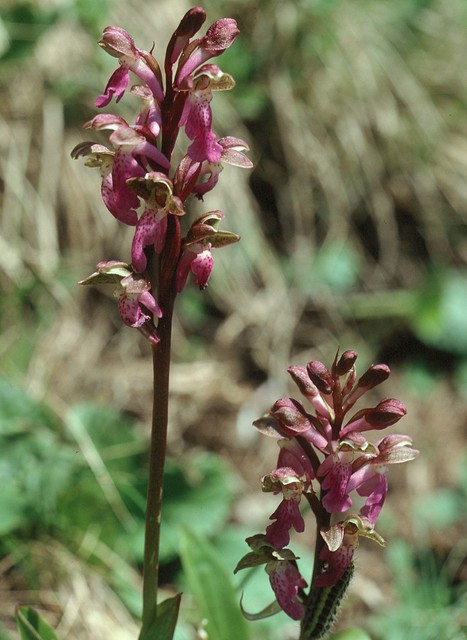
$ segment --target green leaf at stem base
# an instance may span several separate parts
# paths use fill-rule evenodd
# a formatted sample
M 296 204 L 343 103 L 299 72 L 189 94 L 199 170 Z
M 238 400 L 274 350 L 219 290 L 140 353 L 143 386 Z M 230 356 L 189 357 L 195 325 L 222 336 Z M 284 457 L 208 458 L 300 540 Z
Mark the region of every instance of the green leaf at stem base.
M 148 626 L 148 628 L 143 628 L 140 633 L 139 640 L 173 640 L 175 630 L 177 621 L 181 597 L 181 593 L 164 601 L 157 606 L 157 611 L 156 618 L 153 623 Z
M 16 610 L 16 621 L 21 640 L 58 640 L 58 637 L 53 629 L 35 610 L 25 606 L 19 606 Z

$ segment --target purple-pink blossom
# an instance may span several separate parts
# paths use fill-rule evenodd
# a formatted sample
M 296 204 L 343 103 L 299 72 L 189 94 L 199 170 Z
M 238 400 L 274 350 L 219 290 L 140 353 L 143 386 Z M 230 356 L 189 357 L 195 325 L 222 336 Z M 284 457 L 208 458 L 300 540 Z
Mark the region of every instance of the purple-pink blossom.
M 142 80 L 151 90 L 155 98 L 160 102 L 163 98 L 163 90 L 157 72 L 158 65 L 150 53 L 137 48 L 132 37 L 122 28 L 115 26 L 109 26 L 104 29 L 102 38 L 98 44 L 113 57 L 118 58 L 119 66 L 109 80 L 103 94 L 96 99 L 96 107 L 101 108 L 108 105 L 114 95 L 117 103 L 123 96 L 129 83 L 129 72 L 131 71 Z
M 273 560 L 266 564 L 266 571 L 267 571 L 272 589 L 280 606 L 285 613 L 295 620 L 300 620 L 303 616 L 304 612 L 304 608 L 303 604 L 298 597 L 299 590 L 307 586 L 306 582 L 299 572 L 297 567 L 292 562 L 284 560 Z
M 291 530 L 301 534 L 305 529 L 305 521 L 300 509 L 303 499 L 307 500 L 315 515 L 323 545 L 318 545 L 312 590 L 332 586 L 342 579 L 352 561 L 361 536 L 385 543 L 374 529 L 388 492 L 387 472 L 389 465 L 410 461 L 419 454 L 408 435 L 390 434 L 374 442 L 369 439 L 370 432 L 379 432 L 396 423 L 407 414 L 406 406 L 394 398 L 383 399 L 376 404 L 364 407 L 349 415 L 355 404 L 371 389 L 384 382 L 390 374 L 389 366 L 382 364 L 371 365 L 361 377 L 357 378 L 355 364 L 358 354 L 350 350 L 336 356 L 330 370 L 322 362 L 311 360 L 306 366 L 294 365 L 287 369 L 305 401 L 290 397 L 278 399 L 263 418 L 255 422 L 260 431 L 275 438 L 280 448 L 276 470 L 262 478 L 263 491 L 271 491 L 282 496 L 281 502 L 269 518 L 274 521 L 267 526 L 265 535 L 254 539 L 271 545 L 280 558 L 291 552 L 284 548 L 289 544 Z M 295 578 L 300 575 L 293 556 L 293 564 L 280 566 L 282 586 L 278 588 L 279 574 L 270 581 L 279 604 L 291 617 L 303 615 L 303 600 Z M 251 566 L 252 559 L 247 554 L 239 566 Z
M 98 45 L 119 63 L 95 103 L 99 110 L 119 102 L 129 93 L 140 101 L 140 108 L 131 122 L 120 115 L 101 112 L 84 125 L 86 129 L 108 132 L 109 146 L 88 141 L 78 144 L 72 152 L 74 158 L 86 156 L 86 165 L 99 168 L 101 176 L 101 192 L 103 203 L 119 222 L 135 228 L 131 244 L 131 263 L 133 272 L 128 283 L 133 287 L 136 273 L 152 285 L 138 296 L 126 287 L 119 297 L 119 308 L 123 322 L 146 333 L 151 342 L 157 334 L 154 319 L 158 316 L 154 293 L 170 301 L 183 290 L 191 272 L 195 284 L 203 289 L 207 286 L 213 267 L 212 250 L 240 240 L 236 234 L 218 230 L 217 225 L 223 214 L 219 211 L 202 214 L 191 225 L 178 220 L 187 213 L 186 202 L 191 195 L 201 199 L 216 186 L 224 163 L 246 168 L 253 166 L 243 152 L 249 149 L 247 143 L 233 136 L 218 137 L 212 128 L 212 103 L 214 92 L 229 90 L 235 86 L 234 78 L 209 60 L 220 55 L 233 43 L 239 32 L 236 21 L 230 18 L 222 18 L 213 23 L 202 36 L 195 37 L 206 19 L 205 11 L 199 6 L 186 12 L 168 43 L 162 66 L 153 54 L 154 42 L 149 51 L 138 47 L 130 34 L 119 26 L 107 26 Z M 177 140 L 182 129 L 188 138 L 178 155 Z

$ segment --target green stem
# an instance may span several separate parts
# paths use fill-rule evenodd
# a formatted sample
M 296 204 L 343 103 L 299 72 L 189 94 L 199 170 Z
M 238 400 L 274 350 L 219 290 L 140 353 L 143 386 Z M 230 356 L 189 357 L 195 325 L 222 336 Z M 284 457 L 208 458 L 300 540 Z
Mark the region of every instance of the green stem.
M 168 416 L 169 382 L 172 320 L 174 297 L 172 296 L 164 306 L 164 316 L 159 320 L 158 327 L 159 343 L 152 348 L 153 358 L 153 379 L 154 385 L 152 429 L 149 456 L 149 467 L 143 575 L 143 605 L 141 638 L 156 619 L 159 564 L 159 550 L 164 468 L 166 452 Z

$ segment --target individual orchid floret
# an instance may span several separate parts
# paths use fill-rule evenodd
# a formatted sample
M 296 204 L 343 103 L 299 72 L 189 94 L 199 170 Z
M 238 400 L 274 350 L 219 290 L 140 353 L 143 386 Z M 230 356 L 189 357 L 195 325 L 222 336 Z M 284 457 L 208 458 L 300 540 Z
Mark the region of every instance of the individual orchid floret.
M 221 211 L 213 211 L 200 216 L 195 220 L 186 237 L 182 254 L 178 265 L 176 277 L 176 287 L 178 292 L 183 291 L 190 269 L 195 278 L 194 282 L 202 289 L 206 287 L 213 268 L 213 260 L 211 252 L 211 248 L 215 247 L 219 248 L 238 241 L 239 236 L 231 232 L 216 229 L 223 216 Z
M 407 411 L 405 405 L 401 402 L 395 399 L 385 399 L 379 403 L 376 407 L 362 410 L 353 416 L 345 426 L 340 431 L 340 438 L 346 437 L 349 433 L 356 432 L 360 432 L 370 430 L 382 430 L 394 424 L 406 415 Z
M 211 251 L 211 243 L 203 241 L 186 244 L 178 265 L 176 281 L 177 292 L 181 292 L 184 289 L 190 269 L 194 276 L 194 283 L 201 289 L 206 288 L 212 271 L 214 262 Z
M 184 82 L 178 86 L 178 91 L 188 91 L 188 96 L 180 119 L 179 126 L 184 126 L 187 137 L 193 141 L 188 150 L 188 154 L 193 161 L 198 162 L 208 161 L 215 164 L 220 161 L 223 149 L 212 129 L 212 113 L 210 104 L 213 96 L 212 92 L 232 89 L 235 85 L 233 78 L 228 74 L 224 73 L 215 65 L 210 64 L 202 67 L 194 77 L 185 78 Z
M 134 158 L 138 158 L 142 164 L 150 163 L 151 161 L 165 169 L 169 169 L 170 163 L 161 151 L 156 147 L 156 140 L 149 128 L 140 125 L 132 127 L 125 123 L 118 127 L 110 136 L 110 141 L 116 149 L 122 149 L 126 155 L 131 153 Z M 94 122 L 100 117 L 97 115 Z
M 162 317 L 162 312 L 159 306 L 150 291 L 150 283 L 140 274 L 135 274 L 131 273 L 120 281 L 119 285 L 114 294 L 118 301 L 119 311 L 123 321 L 128 326 L 138 328 L 151 319 L 151 316 L 147 314 L 147 310 L 155 317 Z
M 147 260 L 144 250 L 148 245 L 153 245 L 156 253 L 161 253 L 165 243 L 167 228 L 167 218 L 169 214 L 180 216 L 186 214 L 183 205 L 179 198 L 173 195 L 173 185 L 165 174 L 157 172 L 147 172 L 143 178 L 133 178 L 128 180 L 127 184 L 140 197 L 146 202 L 146 207 L 136 226 L 132 244 L 132 263 L 135 270 L 141 273 L 146 270 Z
M 129 84 L 129 70 L 136 74 L 149 88 L 158 102 L 162 102 L 164 95 L 159 67 L 154 57 L 149 53 L 136 47 L 133 39 L 124 29 L 114 26 L 104 28 L 102 39 L 97 43 L 109 54 L 119 60 L 119 67 L 112 75 L 103 94 L 96 99 L 96 107 L 100 108 L 108 105 L 114 95 L 117 102 L 122 98 Z
M 318 361 L 310 361 L 306 366 L 309 377 L 312 382 L 322 394 L 327 396 L 331 394 L 335 386 L 336 380 L 326 366 L 322 363 Z
M 150 161 L 167 169 L 169 164 L 166 158 L 155 146 L 155 141 L 149 129 L 144 127 L 130 127 L 122 117 L 109 114 L 99 114 L 86 124 L 84 128 L 95 128 L 99 130 L 111 130 L 110 141 L 116 149 L 112 156 L 107 149 L 107 156 L 104 156 L 105 162 L 101 161 L 100 166 L 103 180 L 101 189 L 103 200 L 108 209 L 119 221 L 132 226 L 136 225 L 138 218 L 136 209 L 140 206 L 139 200 L 135 192 L 129 189 L 127 180 L 145 176 L 144 164 Z M 86 153 L 103 156 L 103 152 L 98 154 L 90 143 L 85 143 L 89 146 L 78 145 L 72 153 L 73 158 Z M 95 166 L 99 161 L 98 156 L 94 161 Z
M 307 583 L 301 575 L 295 563 L 287 560 L 273 560 L 266 564 L 265 569 L 269 576 L 271 587 L 281 608 L 288 616 L 294 620 L 301 620 L 304 615 L 304 607 L 302 602 L 298 596 L 300 590 L 306 587 Z
M 332 418 L 333 412 L 327 401 L 321 394 L 316 386 L 311 380 L 311 379 L 305 366 L 293 365 L 288 368 L 289 373 L 301 392 L 310 403 L 320 418 L 325 418 L 323 424 L 328 423 Z
M 356 490 L 359 495 L 368 498 L 359 512 L 373 524 L 377 521 L 388 491 L 387 470 L 387 465 L 399 464 L 413 460 L 419 455 L 419 451 L 412 447 L 413 442 L 411 438 L 405 435 L 397 434 L 390 434 L 375 444 L 370 444 L 362 456 L 357 459 L 353 466 L 352 475 L 348 482 L 347 491 Z
M 287 546 L 290 540 L 289 532 L 292 527 L 299 533 L 304 531 L 304 521 L 299 508 L 301 497 L 305 487 L 304 479 L 300 478 L 294 469 L 288 467 L 276 468 L 272 473 L 267 475 L 262 478 L 263 491 L 267 492 L 282 493 L 283 499 L 276 510 L 269 518 L 276 521 L 266 528 L 266 538 L 275 548 L 280 549 Z
M 348 410 L 355 404 L 358 399 L 368 391 L 382 383 L 390 376 L 390 368 L 384 364 L 372 364 L 360 378 L 357 383 L 354 390 L 346 398 L 344 404 L 344 410 Z
M 102 180 L 101 187 L 101 193 L 104 204 L 116 219 L 125 224 L 133 226 L 137 223 L 137 214 L 136 210 L 139 205 L 139 201 L 135 193 L 129 190 L 126 181 L 126 177 L 140 174 L 144 174 L 144 170 L 140 167 L 132 157 L 122 157 L 118 154 L 114 172 L 114 165 L 116 153 L 101 145 L 90 142 L 84 142 L 77 145 L 73 150 L 71 154 L 75 159 L 81 156 L 87 156 L 86 166 L 99 168 Z
M 207 31 L 205 35 L 186 45 L 183 50 L 178 66 L 175 81 L 176 86 L 180 87 L 181 83 L 194 71 L 212 57 L 220 56 L 233 42 L 240 32 L 234 19 L 228 18 L 223 18 L 212 24 Z
M 131 94 L 140 98 L 143 102 L 143 107 L 137 117 L 135 123 L 135 127 L 143 127 L 148 128 L 155 140 L 160 135 L 162 122 L 161 111 L 159 103 L 155 100 L 153 95 L 146 85 L 136 85 L 131 88 Z
M 141 274 L 135 273 L 129 265 L 123 262 L 113 260 L 98 263 L 97 271 L 78 283 L 82 285 L 117 284 L 114 294 L 118 301 L 119 313 L 125 325 L 139 329 L 151 343 L 157 344 L 159 339 L 152 319 L 162 317 L 162 312 L 151 292 L 151 285 Z
M 314 579 L 313 587 L 327 587 L 337 583 L 346 571 L 353 559 L 354 553 L 358 545 L 360 536 L 369 538 L 381 545 L 385 547 L 385 541 L 374 529 L 372 525 L 365 517 L 355 515 L 347 517 L 347 519 L 330 527 L 322 528 L 320 533 L 326 544 L 323 548 L 320 554 L 320 559 L 324 564 L 324 570 Z
M 295 437 L 301 435 L 319 449 L 323 450 L 328 446 L 329 440 L 325 433 L 323 426 L 315 417 L 308 413 L 300 402 L 292 398 L 283 398 L 276 401 L 270 411 L 270 415 L 274 417 L 278 422 L 283 433 L 290 437 Z
M 335 376 L 340 377 L 344 376 L 350 373 L 355 374 L 355 363 L 357 359 L 358 355 L 355 351 L 351 350 L 345 350 L 337 361 L 337 356 L 336 354 L 335 362 L 333 366 L 333 371 Z M 353 375 L 352 380 L 355 381 L 355 375 Z
M 197 182 L 193 188 L 193 192 L 199 197 L 201 197 L 213 189 L 217 184 L 219 176 L 223 169 L 223 164 L 228 164 L 244 168 L 252 168 L 254 163 L 242 152 L 250 150 L 248 146 L 242 139 L 231 137 L 225 137 L 217 140 L 217 142 L 222 148 L 220 159 L 216 164 L 207 160 L 203 162 L 200 168 L 199 177 L 203 180 Z
M 245 539 L 252 551 L 246 554 L 239 562 L 234 572 L 235 573 L 242 569 L 258 566 L 264 564 L 271 586 L 278 602 L 271 604 L 258 614 L 251 614 L 244 611 L 244 615 L 251 620 L 258 620 L 272 615 L 282 610 L 294 620 L 303 619 L 304 609 L 302 601 L 303 589 L 308 585 L 297 568 L 297 557 L 288 549 L 276 550 L 262 533 Z
M 323 492 L 322 503 L 325 509 L 330 513 L 340 513 L 349 509 L 352 504 L 348 488 L 349 481 L 352 474 L 352 465 L 354 458 L 354 451 L 349 446 L 343 446 L 339 451 L 326 457 L 317 472 L 318 477 L 323 478 L 321 482 L 321 488 Z
M 193 160 L 188 154 L 183 157 L 178 166 L 174 179 L 174 184 L 177 188 L 177 192 L 180 196 L 183 201 L 192 193 L 196 194 L 198 198 L 200 198 L 215 187 L 219 179 L 219 175 L 223 169 L 223 164 L 229 164 L 245 168 L 250 168 L 254 165 L 243 152 L 248 150 L 248 145 L 242 139 L 231 137 L 227 137 L 216 140 L 222 148 L 220 160 L 216 163 L 212 163 L 207 160 L 201 163 Z
M 162 317 L 162 312 L 154 297 L 150 292 L 151 284 L 140 274 L 131 274 L 121 280 L 119 288 L 116 290 L 115 295 L 118 299 L 118 306 L 123 322 L 129 326 L 139 328 L 148 321 L 151 320 L 151 316 L 147 314 L 146 310 L 150 312 L 153 317 Z

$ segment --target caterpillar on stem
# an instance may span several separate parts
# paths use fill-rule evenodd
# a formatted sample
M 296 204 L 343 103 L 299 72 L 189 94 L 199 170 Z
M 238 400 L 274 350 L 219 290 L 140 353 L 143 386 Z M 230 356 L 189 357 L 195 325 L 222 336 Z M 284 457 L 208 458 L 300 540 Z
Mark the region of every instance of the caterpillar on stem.
M 350 583 L 354 570 L 354 564 L 351 562 L 342 576 L 335 584 L 329 587 L 313 588 L 308 599 L 305 615 L 301 624 L 301 631 L 300 640 L 323 640 L 331 629 L 334 622 L 345 593 Z

